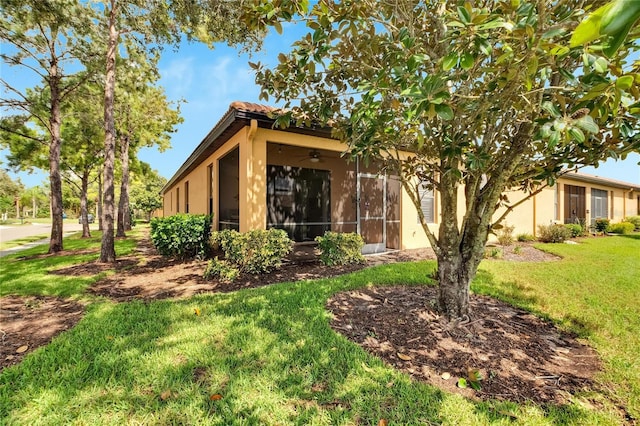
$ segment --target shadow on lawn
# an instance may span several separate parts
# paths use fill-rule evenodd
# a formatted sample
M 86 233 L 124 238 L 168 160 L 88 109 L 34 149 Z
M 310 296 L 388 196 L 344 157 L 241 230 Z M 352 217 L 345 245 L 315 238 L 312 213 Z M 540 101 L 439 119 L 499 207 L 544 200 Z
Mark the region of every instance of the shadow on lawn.
M 14 423 L 140 423 L 233 424 L 317 423 L 324 424 L 350 423 L 377 424 L 383 418 L 391 424 L 425 424 L 451 421 L 450 415 L 466 410 L 475 414 L 474 422 L 492 422 L 524 416 L 516 404 L 502 402 L 476 403 L 443 393 L 436 388 L 417 382 L 389 367 L 331 329 L 325 303 L 334 292 L 363 287 L 379 272 L 367 270 L 333 279 L 285 284 L 224 294 L 200 295 L 187 300 L 93 305 L 77 327 L 55 339 L 52 344 L 35 352 L 20 365 L 6 370 L 0 376 L 0 417 Z M 585 414 L 574 407 L 550 407 L 538 412 L 552 423 L 577 422 Z M 409 285 L 420 285 L 434 264 L 397 266 L 417 273 Z M 385 285 L 396 284 L 399 273 L 381 277 Z M 515 292 L 520 301 L 532 303 L 532 299 Z

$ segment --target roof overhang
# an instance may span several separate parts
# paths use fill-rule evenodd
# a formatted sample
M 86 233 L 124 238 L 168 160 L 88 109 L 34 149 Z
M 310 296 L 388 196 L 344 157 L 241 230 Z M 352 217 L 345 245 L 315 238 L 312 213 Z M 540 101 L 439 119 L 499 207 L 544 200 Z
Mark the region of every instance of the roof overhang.
M 629 191 L 640 191 L 640 185 L 635 184 L 628 182 L 620 181 L 612 179 L 576 172 L 569 172 L 559 177 L 563 178 L 586 183 L 597 184 L 604 186 L 612 187 L 622 189 Z
M 273 129 L 275 121 L 272 114 L 276 112 L 276 108 L 255 104 L 240 102 L 233 102 L 226 113 L 206 136 L 177 171 L 162 188 L 161 194 L 165 194 L 175 183 L 183 178 L 196 168 L 216 151 L 234 135 L 246 126 L 250 126 L 252 120 L 256 120 L 259 128 Z M 315 126 L 309 127 L 292 125 L 280 131 L 330 138 L 333 130 L 329 127 Z

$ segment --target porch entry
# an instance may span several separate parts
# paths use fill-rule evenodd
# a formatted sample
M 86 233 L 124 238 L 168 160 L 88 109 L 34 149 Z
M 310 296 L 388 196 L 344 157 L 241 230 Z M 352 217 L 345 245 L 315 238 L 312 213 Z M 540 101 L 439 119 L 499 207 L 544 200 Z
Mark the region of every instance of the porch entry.
M 565 190 L 564 223 L 577 223 L 586 221 L 586 189 L 585 187 L 569 185 L 565 184 L 564 188 Z
M 386 176 L 382 176 L 366 173 L 358 173 L 357 178 L 357 215 L 358 219 L 357 228 L 357 232 L 361 235 L 365 242 L 362 252 L 364 254 L 375 253 L 385 251 L 386 247 L 386 198 L 387 180 Z

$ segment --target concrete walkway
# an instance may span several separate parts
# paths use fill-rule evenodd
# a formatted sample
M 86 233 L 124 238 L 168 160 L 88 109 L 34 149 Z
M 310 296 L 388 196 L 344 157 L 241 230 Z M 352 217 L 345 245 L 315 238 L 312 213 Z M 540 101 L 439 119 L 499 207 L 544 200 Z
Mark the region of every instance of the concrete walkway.
M 4 225 L 0 226 L 0 242 L 6 242 L 35 235 L 39 235 L 50 234 L 51 230 L 51 225 L 47 224 L 33 224 L 30 226 L 26 225 L 22 226 L 8 226 Z M 0 250 L 0 258 L 11 254 L 44 244 L 49 244 L 50 237 L 2 250 Z M 82 231 L 82 224 L 71 224 L 65 223 L 63 226 L 63 239 L 78 232 Z M 91 225 L 91 231 L 97 229 L 97 225 Z

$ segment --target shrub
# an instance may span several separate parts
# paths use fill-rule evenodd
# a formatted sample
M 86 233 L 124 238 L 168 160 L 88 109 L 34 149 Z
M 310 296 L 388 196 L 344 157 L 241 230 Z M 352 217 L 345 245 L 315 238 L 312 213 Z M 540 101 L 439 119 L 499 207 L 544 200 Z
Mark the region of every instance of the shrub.
M 627 222 L 623 222 L 619 223 L 611 224 L 608 229 L 609 232 L 617 234 L 628 234 L 634 231 L 635 227 L 633 223 Z
M 318 246 L 321 252 L 320 259 L 323 264 L 329 266 L 364 262 L 364 258 L 361 251 L 364 245 L 364 241 L 360 235 L 356 233 L 342 233 L 327 231 L 323 236 L 319 236 L 314 239 L 318 242 Z
M 578 237 L 583 235 L 583 228 L 581 225 L 577 224 L 565 224 L 564 226 L 569 230 L 571 234 L 571 238 L 573 238 Z
M 553 224 L 549 225 L 539 225 L 538 229 L 539 233 L 539 241 L 546 243 L 557 243 L 565 241 L 571 237 L 571 231 L 563 225 L 559 224 Z
M 484 254 L 484 258 L 488 258 L 501 259 L 503 256 L 503 251 L 502 249 L 495 247 L 491 247 L 493 248 L 486 248 Z
M 503 246 L 507 246 L 511 245 L 514 241 L 513 232 L 515 230 L 515 226 L 509 226 L 505 224 L 501 229 L 497 230 L 496 234 L 499 244 Z
M 172 216 L 161 218 L 154 218 L 151 222 L 151 239 L 158 252 L 165 256 L 171 256 L 185 259 L 198 257 L 202 258 L 206 256 L 208 248 L 208 242 L 211 231 L 212 216 L 208 215 L 177 214 Z
M 281 266 L 283 260 L 291 251 L 293 242 L 289 238 L 284 230 L 275 229 L 267 230 L 254 230 L 244 233 L 240 233 L 234 230 L 224 230 L 213 234 L 212 245 L 217 246 L 224 252 L 225 259 L 238 267 L 240 271 L 253 274 L 266 273 Z
M 217 256 L 209 261 L 203 275 L 205 279 L 211 279 L 217 277 L 221 282 L 226 283 L 231 283 L 239 276 L 240 272 L 237 267 L 225 260 L 219 260 Z
M 624 219 L 624 222 L 628 222 L 634 224 L 634 228 L 636 231 L 640 231 L 640 215 L 636 216 L 631 216 Z
M 516 238 L 518 242 L 531 242 L 536 240 L 536 238 L 531 234 L 523 233 L 517 235 Z
M 607 232 L 610 223 L 609 219 L 604 218 L 600 218 L 595 220 L 595 226 L 596 232 Z
M 518 255 L 522 253 L 522 246 L 517 246 L 513 249 L 513 253 Z

